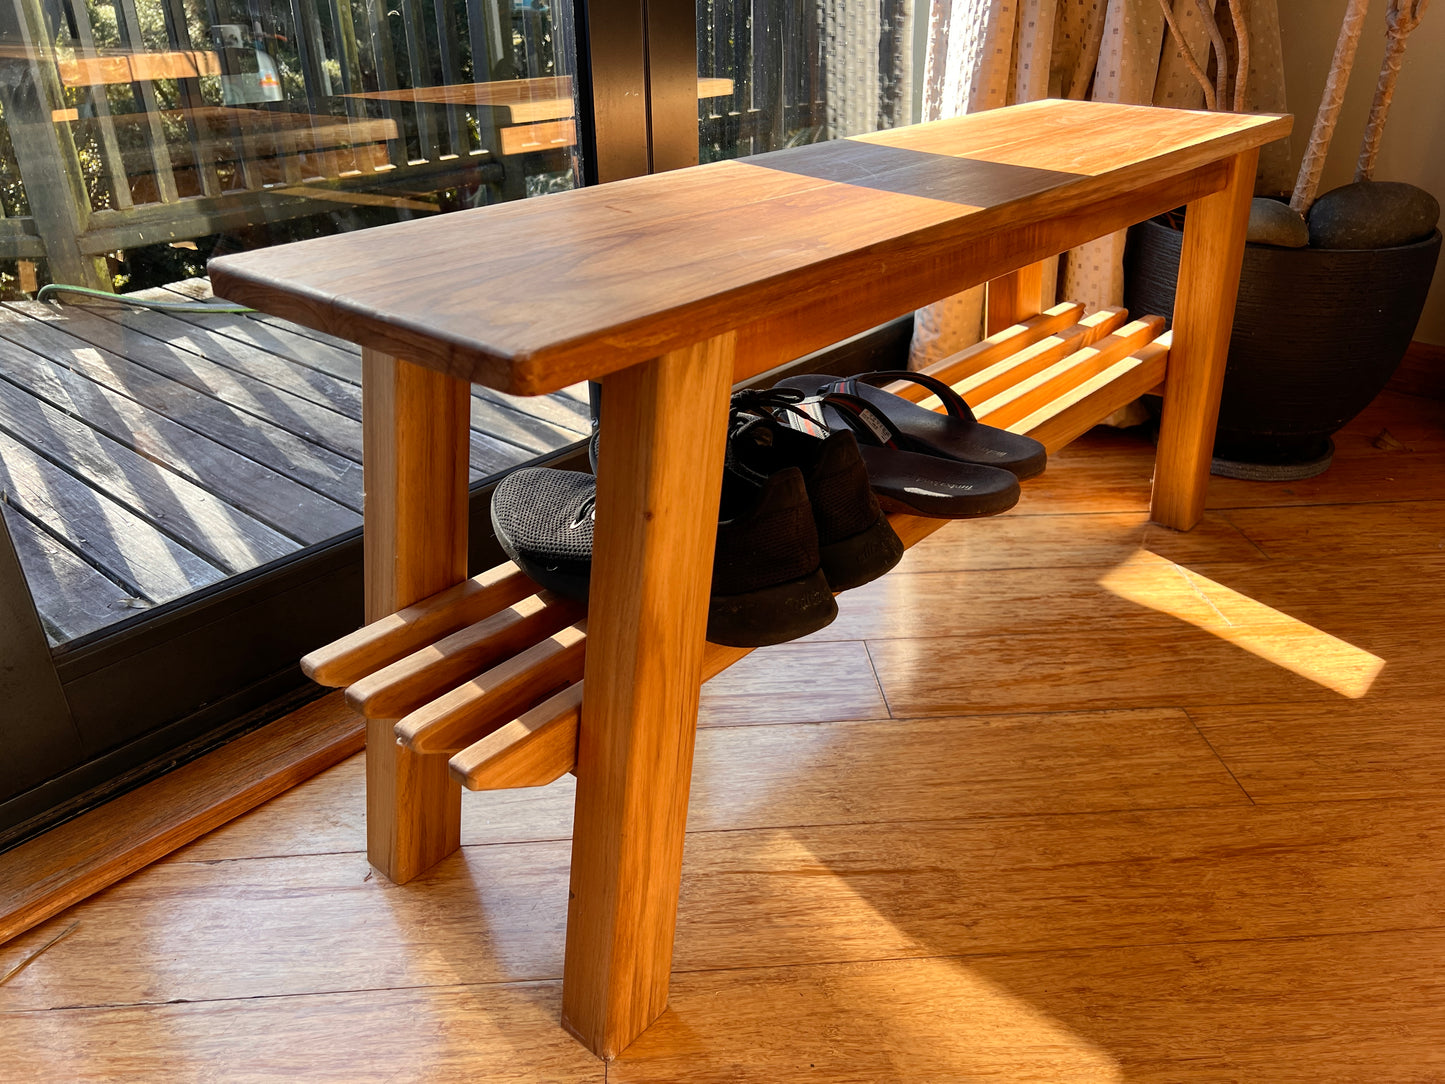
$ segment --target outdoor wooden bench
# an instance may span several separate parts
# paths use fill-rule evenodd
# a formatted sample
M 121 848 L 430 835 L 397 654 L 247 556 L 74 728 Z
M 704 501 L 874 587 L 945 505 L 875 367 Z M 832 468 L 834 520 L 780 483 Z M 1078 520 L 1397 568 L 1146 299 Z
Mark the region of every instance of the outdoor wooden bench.
M 1139 394 L 1162 385 L 1164 402 L 1151 512 L 1157 523 L 1186 530 L 1200 519 L 1258 146 L 1287 134 L 1289 118 L 1183 112 L 1080 102 L 1043 102 L 225 258 L 211 264 L 215 292 L 365 346 L 366 610 L 371 624 L 305 661 L 316 681 L 342 687 L 367 718 L 367 826 L 370 861 L 396 882 L 408 881 L 459 847 L 459 789 L 542 785 L 574 770 L 577 788 L 563 989 L 563 1024 L 598 1055 L 618 1054 L 666 1005 L 700 683 L 747 653 L 703 642 L 729 394 L 733 384 L 972 285 L 992 279 L 991 338 L 934 368 L 961 388 L 985 421 L 1032 433 L 1054 451 Z M 510 565 L 466 578 L 468 380 L 518 394 L 543 394 L 586 378 L 602 380 L 603 421 L 591 609 L 545 595 Z M 1130 322 L 1118 311 L 1090 315 L 1070 302 L 1039 313 L 1036 261 L 1185 203 L 1189 208 L 1171 342 L 1157 319 Z M 897 515 L 893 525 L 910 546 L 942 523 Z

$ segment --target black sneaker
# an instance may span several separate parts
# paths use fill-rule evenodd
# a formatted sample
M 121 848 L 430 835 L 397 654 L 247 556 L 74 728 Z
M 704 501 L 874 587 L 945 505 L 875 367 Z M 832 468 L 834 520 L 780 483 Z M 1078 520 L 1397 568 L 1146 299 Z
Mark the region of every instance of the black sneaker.
M 836 592 L 858 587 L 884 574 L 899 562 L 905 550 L 870 487 L 868 473 L 854 435 L 848 431 L 831 432 L 798 406 L 805 396 L 791 388 L 766 391 L 744 390 L 733 395 L 734 426 L 729 452 L 734 469 L 761 479 L 791 466 L 801 470 L 818 537 L 821 566 L 831 589 Z
M 706 638 L 726 646 L 757 647 L 792 640 L 826 626 L 836 617 L 837 607 L 819 563 L 818 541 L 802 473 L 791 467 L 760 480 L 731 468 L 725 468 Z M 500 544 L 520 569 L 540 585 L 565 596 L 586 600 L 590 580 L 596 483 L 590 475 L 543 468 L 525 468 L 506 476 L 494 492 L 490 516 Z

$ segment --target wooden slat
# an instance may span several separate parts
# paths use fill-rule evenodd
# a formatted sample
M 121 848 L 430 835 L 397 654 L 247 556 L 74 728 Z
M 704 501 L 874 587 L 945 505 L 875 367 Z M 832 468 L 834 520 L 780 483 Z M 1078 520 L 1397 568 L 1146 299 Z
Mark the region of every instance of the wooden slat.
M 176 314 L 175 318 L 201 329 L 209 336 L 220 335 L 288 359 L 308 369 L 314 369 L 354 384 L 360 384 L 360 348 L 347 342 L 264 314 Z M 551 451 L 590 431 L 585 411 L 579 413 L 560 395 L 522 399 L 474 385 L 471 423 L 474 431 L 535 451 Z M 192 284 L 172 284 L 162 289 L 140 292 L 139 296 L 170 300 L 178 295 L 208 300 L 212 297 L 206 280 L 192 280 Z
M 503 155 L 517 155 L 538 152 L 572 146 L 577 140 L 576 123 L 571 119 L 548 121 L 507 127 L 500 130 L 501 147 Z
M 222 74 L 218 55 L 212 52 L 183 50 L 166 52 L 134 52 L 110 53 L 61 59 L 57 65 L 62 83 L 69 87 L 121 84 L 143 81 L 195 78 L 201 75 L 216 76 Z
M 90 101 L 95 114 L 95 122 L 115 204 L 118 209 L 125 210 L 134 206 L 128 177 L 110 109 L 108 95 L 102 90 L 90 93 Z M 77 40 L 83 53 L 96 53 L 96 47 L 89 9 L 84 7 L 71 13 Z M 73 85 L 67 77 L 67 67 L 72 64 L 78 67 L 86 62 L 87 58 L 77 57 L 72 61 L 61 60 L 57 66 L 62 84 Z
M 953 383 L 954 390 L 978 410 L 989 399 L 1036 372 L 1042 371 L 1075 351 L 1088 346 L 1113 331 L 1128 319 L 1123 309 L 1103 309 L 1082 319 L 1079 323 Z M 928 395 L 919 404 L 935 410 L 943 406 L 936 396 Z
M 474 742 L 505 723 L 516 718 L 561 687 L 582 678 L 586 641 L 583 630 L 569 627 L 520 652 L 408 714 L 395 724 L 396 737 L 408 748 L 420 754 L 450 754 Z
M 1100 422 L 1104 418 L 1141 396 L 1158 388 L 1165 381 L 1171 333 L 1167 332 L 1157 340 L 1145 346 L 1133 357 L 1119 362 L 1018 422 L 1014 431 L 1027 432 L 1053 452 L 1064 446 Z
M 450 773 L 462 786 L 474 791 L 546 786 L 575 768 L 578 730 L 584 684 L 578 681 L 451 756 L 449 763 Z
M 346 696 L 353 708 L 369 718 L 398 719 L 456 690 L 458 685 L 477 673 L 489 670 L 560 632 L 567 626 L 586 617 L 586 605 L 568 599 L 528 596 L 509 608 L 454 633 L 349 685 Z M 485 674 L 475 681 L 488 689 L 492 687 Z M 538 660 L 538 666 L 550 665 L 550 657 Z
M 308 654 L 300 663 L 305 674 L 317 683 L 332 687 L 345 687 L 439 640 L 499 612 L 538 591 L 537 585 L 508 562 L 439 592 L 369 624 L 343 638 Z
M 1046 367 L 1031 373 L 979 404 L 978 411 L 993 419 L 991 425 L 1006 428 L 1044 407 L 1086 380 L 1103 372 L 1113 363 L 1142 348 L 1163 332 L 1165 322 L 1162 317 L 1151 315 L 1123 326 L 1116 332 Z
M 1076 302 L 1065 302 L 987 337 L 983 340 L 935 363 L 922 370 L 925 374 L 952 384 L 1009 357 L 1049 336 L 1056 335 L 1073 326 L 1084 317 L 1084 306 Z M 928 391 L 920 385 L 903 380 L 888 385 L 885 390 L 915 402 L 930 397 Z
M 396 226 L 382 238 L 341 235 L 216 259 L 211 270 L 218 292 L 323 330 L 336 331 L 502 390 L 540 394 L 733 329 L 743 311 L 757 327 L 740 336 L 742 367 L 761 372 L 782 356 L 797 357 L 824 328 L 837 340 L 864 319 L 872 322 L 968 284 L 1147 216 L 1159 205 L 1216 191 L 1224 180 L 1223 157 L 1283 135 L 1287 119 L 1183 112 L 1086 102 L 1044 102 L 781 152 L 741 162 L 720 162 L 562 194 L 553 201 L 522 201 Z M 446 289 L 417 290 L 438 268 L 460 266 L 484 247 L 491 254 L 485 277 Z M 842 283 L 867 283 L 861 297 Z M 736 224 L 745 215 L 751 227 L 741 235 Z M 771 347 L 753 352 L 755 337 Z M 818 221 L 834 223 L 819 236 Z
M 72 359 L 64 366 L 5 339 L 0 339 L 0 364 L 7 378 L 24 388 L 27 393 L 92 426 L 140 454 L 197 483 L 234 506 L 306 545 L 319 542 L 361 525 L 359 513 L 213 439 L 196 429 L 203 428 L 225 438 L 227 430 L 214 415 L 225 409 L 207 398 L 200 419 L 180 405 L 190 392 L 139 369 L 149 380 L 131 380 L 106 373 L 130 394 L 154 401 L 153 383 L 186 394 L 161 396 L 176 415 L 197 428 L 188 428 L 150 407 L 87 377 L 104 375 Z M 255 442 L 258 447 L 271 447 L 265 440 Z M 0 335 L 6 330 L 0 316 Z
M 174 347 L 148 336 L 141 336 L 74 305 L 58 312 L 37 303 L 29 302 L 9 306 L 31 320 L 15 327 L 19 334 L 33 336 L 36 345 L 30 348 L 42 350 L 58 341 L 44 332 L 52 329 L 81 342 L 70 346 L 70 351 L 87 344 L 114 354 L 247 413 L 280 426 L 312 444 L 359 464 L 361 457 L 361 432 L 356 420 L 240 372 L 236 372 L 189 351 Z
M 578 730 L 584 682 L 579 681 L 451 756 L 450 771 L 457 780 L 472 790 L 490 790 L 529 786 L 544 786 L 575 768 Z M 708 642 L 704 646 L 702 679 L 705 683 L 751 653 L 751 649 L 728 647 Z
M 137 128 L 141 133 L 154 176 L 155 190 L 153 194 L 156 201 L 163 203 L 174 203 L 179 197 L 167 132 L 153 83 L 141 79 L 130 84 L 142 111 Z M 136 5 L 121 3 L 117 11 L 117 27 L 122 45 L 139 50 L 144 48 L 145 37 L 139 21 L 139 14 Z
M 210 323 L 205 325 L 212 329 L 260 324 L 266 327 L 248 329 L 261 334 L 267 327 L 296 334 L 333 347 L 356 358 L 355 371 L 359 374 L 360 348 L 344 339 L 266 314 L 257 312 L 232 321 L 231 316 L 241 317 L 241 314 L 218 313 L 204 316 Z M 213 296 L 208 278 L 200 277 L 169 283 L 160 289 L 181 298 L 187 298 L 197 301 L 214 301 L 220 305 L 234 304 Z M 286 351 L 278 349 L 269 341 L 254 343 L 286 357 Z M 183 319 L 189 319 L 192 314 L 176 314 Z

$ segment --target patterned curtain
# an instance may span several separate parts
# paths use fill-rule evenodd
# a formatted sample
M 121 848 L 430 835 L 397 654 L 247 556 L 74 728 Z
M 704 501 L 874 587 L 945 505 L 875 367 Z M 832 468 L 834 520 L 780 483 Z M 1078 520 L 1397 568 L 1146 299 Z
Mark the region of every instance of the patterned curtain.
M 1201 109 L 1205 99 L 1167 28 L 1159 0 L 932 0 L 924 72 L 923 120 L 934 120 L 1046 97 L 1078 99 Z M 1065 255 L 1061 268 L 1045 267 L 1046 295 L 1055 283 L 1061 295 L 1095 309 L 1123 301 L 1123 232 L 1091 242 Z M 918 311 L 911 363 L 920 368 L 979 340 L 985 292 L 979 286 Z M 1250 20 L 1248 106 L 1252 112 L 1285 112 L 1283 73 L 1277 0 L 1249 0 L 1246 9 Z M 1184 36 L 1196 58 L 1208 56 L 1213 0 L 1174 0 L 1173 6 Z M 1262 154 L 1258 192 L 1286 192 L 1291 184 L 1287 146 L 1275 143 Z M 1220 33 L 1233 42 L 1228 16 L 1219 20 Z

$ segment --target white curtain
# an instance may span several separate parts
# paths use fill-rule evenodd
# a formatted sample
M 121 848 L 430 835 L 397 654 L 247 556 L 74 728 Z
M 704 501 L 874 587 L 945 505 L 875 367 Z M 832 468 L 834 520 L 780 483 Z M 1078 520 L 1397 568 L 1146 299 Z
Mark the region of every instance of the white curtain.
M 1067 98 L 1200 109 L 1205 99 L 1167 28 L 1159 0 L 932 0 L 924 71 L 923 120 L 934 120 L 1046 97 Z M 1123 302 L 1123 232 L 1091 242 L 1067 254 L 1057 277 L 1046 267 L 1046 296 L 1056 281 L 1060 295 L 1095 308 Z M 978 340 L 982 329 L 983 287 L 978 287 L 919 311 L 915 328 L 912 363 L 920 368 Z M 1285 112 L 1277 0 L 1250 0 L 1248 109 L 1259 112 Z M 1213 18 L 1212 0 L 1174 0 L 1172 8 L 1194 56 L 1207 57 L 1211 38 L 1205 18 Z M 1287 147 L 1278 143 L 1262 153 L 1259 192 L 1286 192 L 1291 182 Z M 1228 17 L 1219 20 L 1221 33 L 1234 40 Z

